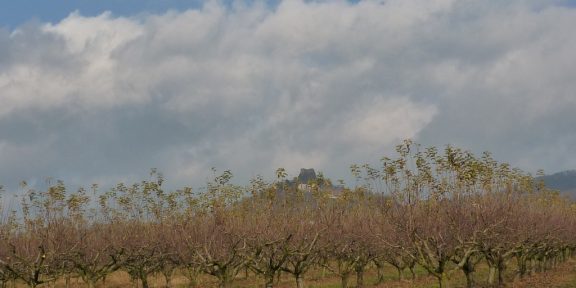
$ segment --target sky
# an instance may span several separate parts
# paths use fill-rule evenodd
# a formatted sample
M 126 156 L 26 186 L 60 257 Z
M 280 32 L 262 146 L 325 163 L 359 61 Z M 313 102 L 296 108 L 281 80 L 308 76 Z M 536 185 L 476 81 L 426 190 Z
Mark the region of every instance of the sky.
M 377 163 L 382 156 L 392 155 L 395 146 L 408 137 L 426 146 L 451 144 L 478 153 L 491 150 L 495 158 L 532 173 L 542 168 L 549 173 L 576 168 L 576 32 L 576 1 L 546 0 L 398 0 L 376 1 L 283 1 L 271 2 L 147 0 L 9 1 L 0 11 L 0 184 L 11 189 L 23 180 L 35 186 L 48 178 L 60 179 L 73 186 L 97 183 L 103 186 L 146 179 L 150 168 L 158 168 L 173 187 L 202 186 L 212 174 L 211 167 L 231 170 L 240 184 L 257 175 L 273 180 L 276 168 L 285 167 L 290 176 L 296 176 L 301 168 L 314 168 L 332 179 L 350 179 L 349 165 L 356 163 Z

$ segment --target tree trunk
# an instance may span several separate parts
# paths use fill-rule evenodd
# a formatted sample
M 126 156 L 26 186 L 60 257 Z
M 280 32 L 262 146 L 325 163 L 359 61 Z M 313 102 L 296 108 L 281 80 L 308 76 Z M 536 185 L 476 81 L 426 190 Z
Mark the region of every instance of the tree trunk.
M 398 278 L 400 281 L 404 280 L 404 276 L 403 269 L 399 267 L 395 267 L 397 270 L 398 274 Z
M 467 286 L 465 287 L 471 288 L 475 286 L 474 275 L 475 269 L 475 265 L 472 260 L 469 257 L 461 268 L 464 274 L 465 274 Z
M 305 285 L 303 275 L 298 274 L 297 276 L 296 274 L 296 284 L 297 288 L 305 288 Z
M 503 285 L 504 281 L 503 277 L 504 275 L 504 271 L 506 267 L 503 261 L 497 264 L 499 265 L 497 266 L 498 270 L 498 285 L 499 287 Z
M 497 268 L 493 266 L 490 266 L 489 268 L 489 272 L 488 283 L 490 286 L 494 286 L 495 282 L 496 272 L 497 274 Z
M 226 273 L 223 273 L 220 278 L 219 288 L 227 288 L 232 287 L 231 282 L 232 284 L 232 277 Z
M 194 288 L 198 286 L 198 274 L 199 274 L 198 270 L 192 267 L 189 267 L 186 271 L 186 277 L 189 281 L 187 287 Z
M 364 288 L 364 269 L 362 268 L 356 270 L 357 283 L 356 288 Z
M 544 266 L 544 261 L 542 260 L 538 260 L 537 264 L 538 262 L 537 271 L 539 272 L 543 272 L 545 271 Z
M 410 266 L 409 269 L 411 273 L 412 277 L 412 280 L 415 280 L 416 279 L 416 275 L 414 270 L 414 266 Z
M 474 274 L 474 272 L 472 271 L 464 270 L 464 271 L 466 278 L 466 286 L 467 288 L 471 288 L 475 287 Z
M 165 279 L 165 287 L 167 288 L 171 288 L 172 286 L 172 282 L 173 270 L 168 270 L 170 271 L 162 271 L 162 273 Z
M 450 286 L 449 280 L 447 275 L 444 271 L 443 273 L 441 273 L 436 276 L 438 280 L 439 284 L 439 288 L 449 288 Z
M 265 288 L 273 288 L 274 286 L 275 279 L 274 274 L 270 275 L 265 275 Z
M 521 279 L 522 278 L 525 276 L 525 275 L 527 271 L 527 261 L 525 257 L 523 256 L 519 256 L 517 260 L 518 264 L 518 273 Z
M 149 285 L 147 279 L 147 275 L 143 275 L 141 276 L 142 288 L 149 288 Z
M 341 288 L 348 288 L 348 285 L 350 273 L 344 273 L 346 274 L 341 274 Z
M 383 268 L 384 268 L 382 264 L 377 262 L 375 262 L 375 264 L 377 268 L 377 280 L 376 285 L 383 283 L 385 279 L 384 278 L 384 273 Z

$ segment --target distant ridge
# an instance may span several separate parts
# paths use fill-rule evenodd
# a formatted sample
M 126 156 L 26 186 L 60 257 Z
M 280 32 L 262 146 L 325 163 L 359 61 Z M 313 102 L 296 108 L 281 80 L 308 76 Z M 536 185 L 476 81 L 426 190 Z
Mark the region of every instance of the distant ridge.
M 576 170 L 566 170 L 550 175 L 539 177 L 539 179 L 542 179 L 547 187 L 556 190 L 558 190 L 564 194 L 570 195 L 574 199 L 576 199 Z

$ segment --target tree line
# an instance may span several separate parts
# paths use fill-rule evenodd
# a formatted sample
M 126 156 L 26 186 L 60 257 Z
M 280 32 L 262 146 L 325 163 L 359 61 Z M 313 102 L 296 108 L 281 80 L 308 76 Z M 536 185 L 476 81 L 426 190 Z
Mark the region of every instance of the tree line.
M 277 179 L 268 181 L 256 176 L 246 187 L 233 184 L 230 170 L 215 174 L 203 190 L 197 191 L 187 187 L 172 191 L 164 191 L 164 176 L 153 169 L 148 180 L 129 185 L 121 184 L 101 193 L 97 186 L 70 192 L 60 180 L 44 190 L 39 191 L 23 186 L 19 211 L 0 211 L 0 284 L 2 288 L 12 283 L 23 283 L 30 287 L 50 284 L 62 278 L 68 287 L 71 278 L 79 278 L 89 287 L 94 287 L 116 271 L 126 271 L 137 286 L 149 287 L 149 276 L 161 275 L 169 288 L 176 271 L 187 277 L 189 287 L 201 287 L 202 274 L 216 278 L 220 287 L 231 287 L 238 274 L 245 270 L 259 276 L 267 287 L 274 287 L 280 274 L 293 276 L 295 287 L 303 288 L 310 270 L 321 268 L 339 277 L 343 288 L 349 287 L 350 278 L 356 277 L 356 288 L 368 285 L 363 277 L 367 269 L 376 269 L 379 283 L 384 281 L 383 267 L 395 267 L 399 280 L 416 278 L 414 269 L 419 266 L 436 278 L 440 287 L 449 287 L 454 273 L 464 273 L 468 287 L 474 287 L 478 281 L 496 287 L 505 284 L 504 271 L 513 266 L 518 277 L 549 270 L 573 256 L 576 248 L 576 205 L 543 185 L 529 174 L 494 160 L 488 152 L 478 156 L 455 147 L 423 147 L 408 140 L 397 146 L 394 158 L 382 158 L 379 166 L 351 165 L 351 173 L 356 179 L 355 187 L 335 189 L 328 178 L 319 177 L 303 186 L 288 184 L 285 169 L 276 170 Z M 488 279 L 478 279 L 474 273 L 480 264 L 489 266 Z

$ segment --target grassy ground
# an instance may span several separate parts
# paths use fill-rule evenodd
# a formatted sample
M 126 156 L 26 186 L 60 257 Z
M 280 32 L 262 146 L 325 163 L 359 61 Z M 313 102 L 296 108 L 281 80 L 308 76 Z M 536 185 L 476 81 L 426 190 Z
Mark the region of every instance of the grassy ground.
M 515 288 L 529 287 L 540 288 L 576 288 L 576 258 L 562 264 L 552 271 L 540 273 L 520 279 L 514 272 L 515 268 L 511 265 L 505 275 L 506 287 Z M 385 270 L 385 282 L 379 285 L 374 285 L 377 278 L 376 271 L 370 269 L 365 276 L 366 287 L 391 288 L 427 288 L 438 287 L 436 279 L 427 275 L 423 268 L 416 269 L 417 279 L 399 281 L 396 270 L 388 266 Z M 321 270 L 314 270 L 306 278 L 307 288 L 340 288 L 340 278 Z M 112 288 L 129 287 L 135 287 L 131 282 L 129 276 L 123 272 L 117 272 L 107 278 L 106 283 L 98 283 L 97 288 L 106 287 Z M 233 283 L 235 288 L 248 288 L 263 287 L 263 280 L 250 273 L 247 278 L 242 272 Z M 477 270 L 476 276 L 478 288 L 487 287 L 486 281 L 488 272 L 487 266 L 481 265 Z M 450 287 L 465 287 L 465 277 L 460 271 L 454 271 L 451 275 Z M 276 287 L 281 288 L 295 287 L 295 281 L 287 274 L 283 274 Z M 186 288 L 187 279 L 178 273 L 174 277 L 172 283 L 174 288 Z M 199 286 L 204 288 L 217 287 L 217 282 L 211 277 L 203 276 Z M 150 283 L 152 287 L 165 287 L 165 280 L 159 276 L 150 277 Z M 78 279 L 71 279 L 71 287 L 78 288 L 86 286 Z M 47 285 L 43 287 L 65 288 L 64 281 L 60 279 L 56 284 Z M 356 285 L 354 274 L 352 275 L 349 283 L 352 288 Z M 17 283 L 16 288 L 26 287 Z M 407 270 L 406 277 L 411 276 Z M 7 287 L 14 287 L 12 284 Z

